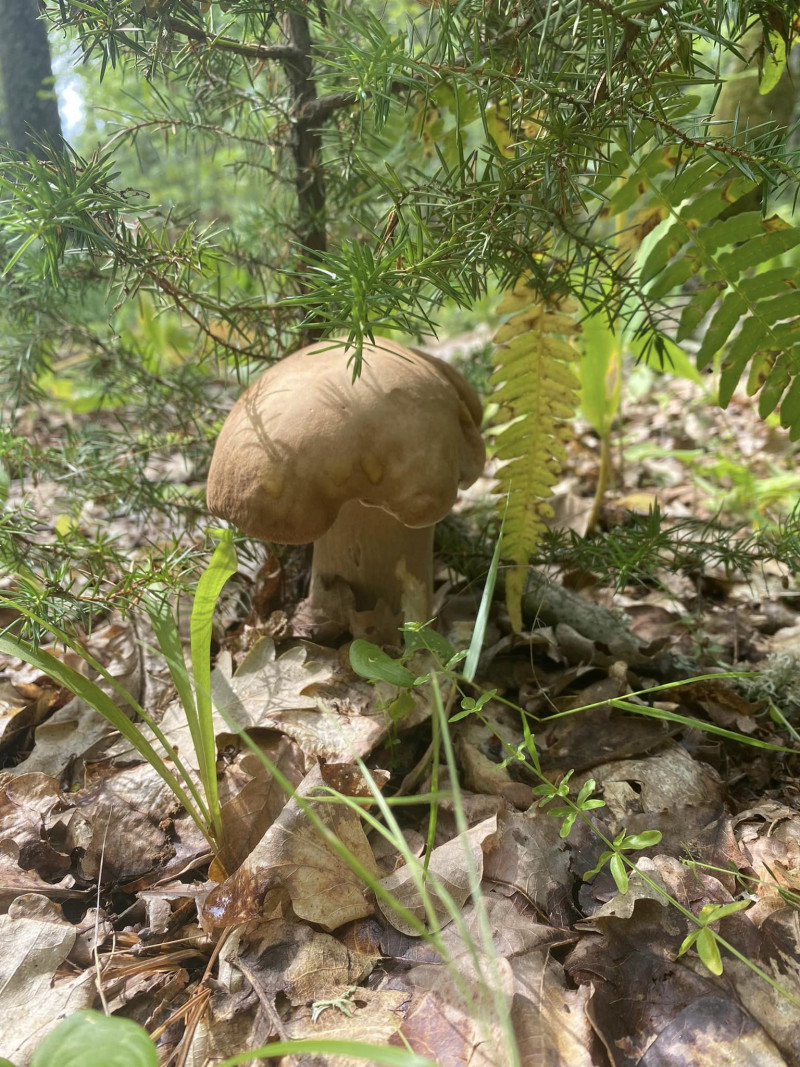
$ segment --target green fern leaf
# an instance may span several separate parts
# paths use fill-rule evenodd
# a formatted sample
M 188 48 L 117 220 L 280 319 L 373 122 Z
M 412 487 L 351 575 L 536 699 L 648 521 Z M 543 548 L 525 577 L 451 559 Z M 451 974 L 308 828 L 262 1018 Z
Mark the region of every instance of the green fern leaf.
M 758 211 L 748 210 L 757 184 L 743 175 L 731 177 L 722 164 L 704 158 L 685 164 L 679 174 L 670 173 L 667 153 L 655 153 L 655 158 L 631 172 L 637 179 L 643 212 L 658 213 L 663 218 L 654 243 L 639 271 L 649 299 L 669 301 L 679 291 L 683 306 L 677 332 L 678 343 L 690 336 L 710 313 L 712 318 L 704 332 L 696 362 L 701 370 L 719 357 L 721 368 L 719 402 L 726 407 L 745 374 L 748 395 L 759 394 L 759 411 L 763 418 L 781 405 L 781 424 L 789 429 L 792 439 L 800 438 L 800 385 L 800 296 L 796 264 L 781 264 L 780 257 L 800 246 L 800 230 L 777 215 L 765 219 Z M 622 201 L 619 194 L 609 200 L 611 211 Z M 684 285 L 692 278 L 694 291 L 687 297 Z
M 529 558 L 554 512 L 548 502 L 553 486 L 559 479 L 567 441 L 571 434 L 570 424 L 578 405 L 579 381 L 572 367 L 579 355 L 568 339 L 579 330 L 568 308 L 550 303 L 535 303 L 535 293 L 520 283 L 506 297 L 499 311 L 512 317 L 496 332 L 493 381 L 493 399 L 499 406 L 496 427 L 496 456 L 502 463 L 498 476 L 499 491 L 503 496 L 503 554 L 513 564 L 506 578 L 506 597 L 513 626 L 518 630 L 522 628 L 521 605 Z

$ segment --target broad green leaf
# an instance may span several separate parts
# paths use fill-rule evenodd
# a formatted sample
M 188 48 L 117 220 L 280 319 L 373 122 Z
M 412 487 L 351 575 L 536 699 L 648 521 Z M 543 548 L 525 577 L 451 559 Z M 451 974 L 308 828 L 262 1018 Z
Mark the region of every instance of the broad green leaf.
M 579 368 L 580 387 L 579 398 L 580 408 L 585 418 L 602 437 L 607 434 L 619 409 L 621 390 L 621 370 L 622 340 L 620 332 L 610 327 L 604 315 L 600 312 L 583 320 L 581 338 L 582 352 Z
M 158 1067 L 158 1057 L 155 1046 L 144 1029 L 137 1023 L 124 1018 L 108 1017 L 97 1011 L 86 1010 L 78 1012 L 62 1021 L 38 1046 L 31 1059 L 31 1067 Z
M 455 654 L 455 650 L 449 641 L 444 636 L 427 624 L 423 626 L 416 624 L 407 624 L 402 628 L 406 653 L 410 654 L 418 650 L 427 650 L 433 653 L 443 664 L 447 664 Z
M 351 666 L 355 673 L 370 681 L 384 681 L 396 686 L 408 688 L 415 684 L 416 676 L 399 662 L 391 657 L 378 646 L 361 638 L 352 642 L 349 653 Z
M 781 425 L 790 429 L 790 436 L 793 441 L 800 438 L 800 375 L 797 374 L 783 399 L 780 413 Z

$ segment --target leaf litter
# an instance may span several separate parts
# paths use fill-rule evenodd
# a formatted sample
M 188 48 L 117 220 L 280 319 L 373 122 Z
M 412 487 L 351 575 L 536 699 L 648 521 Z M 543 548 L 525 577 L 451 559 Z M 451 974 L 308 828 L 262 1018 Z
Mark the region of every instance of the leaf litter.
M 450 799 L 447 767 L 433 777 L 435 700 L 429 686 L 417 686 L 403 717 L 392 719 L 393 686 L 367 682 L 351 673 L 345 649 L 313 644 L 291 627 L 291 605 L 280 603 L 273 559 L 255 625 L 226 603 L 226 631 L 211 679 L 225 848 L 212 863 L 207 843 L 149 767 L 84 704 L 17 660 L 0 662 L 0 919 L 4 948 L 0 962 L 0 1054 L 24 1067 L 41 1037 L 68 1013 L 102 1004 L 148 1028 L 164 1061 L 201 1067 L 277 1039 L 331 1038 L 409 1049 L 444 1067 L 510 1064 L 510 1042 L 524 1067 L 657 1067 L 730 1063 L 763 1067 L 800 1065 L 800 832 L 797 755 L 775 705 L 791 727 L 800 661 L 798 600 L 779 570 L 752 577 L 660 573 L 658 583 L 611 592 L 601 585 L 581 590 L 586 599 L 621 610 L 643 656 L 630 657 L 560 620 L 514 636 L 499 606 L 490 619 L 478 682 L 497 696 L 449 728 L 459 772 L 459 804 Z M 677 515 L 710 513 L 694 482 L 666 454 L 689 435 L 711 432 L 684 417 L 679 399 L 654 410 L 642 401 L 632 414 L 631 453 L 616 499 L 636 507 L 635 494 L 648 494 Z M 87 641 L 94 655 L 154 713 L 169 740 L 191 765 L 191 738 L 140 619 L 97 621 Z M 573 800 L 583 785 L 604 802 L 566 835 L 532 789 L 540 782 L 530 763 L 519 719 L 506 700 L 527 710 L 543 774 L 556 785 L 570 770 Z M 688 673 L 665 679 L 655 666 L 662 651 L 711 675 L 721 663 L 767 666 L 756 680 L 713 678 L 636 697 L 653 683 L 683 682 Z M 723 974 L 712 974 L 694 946 L 679 954 L 701 911 L 745 904 L 713 924 L 722 941 Z M 586 878 L 616 835 L 653 832 L 661 838 L 631 854 L 624 894 L 607 865 Z M 469 639 L 477 604 L 456 581 L 440 615 L 452 640 Z M 577 440 L 568 494 L 591 484 L 590 451 Z M 724 418 L 743 443 L 762 436 L 737 399 Z M 339 1053 L 313 1060 L 338 1065 L 361 1062 Z M 734 732 L 774 748 L 748 748 L 731 737 Z M 425 796 L 439 788 L 435 820 Z

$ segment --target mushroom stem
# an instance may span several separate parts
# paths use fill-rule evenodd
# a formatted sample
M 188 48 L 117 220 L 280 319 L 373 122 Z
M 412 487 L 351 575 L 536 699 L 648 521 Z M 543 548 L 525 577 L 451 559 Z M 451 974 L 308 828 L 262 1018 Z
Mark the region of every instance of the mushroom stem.
M 430 614 L 433 579 L 433 549 L 434 527 L 409 528 L 379 507 L 367 507 L 355 499 L 343 504 L 334 523 L 314 544 L 310 592 L 311 605 L 324 604 L 326 590 L 335 578 L 343 579 L 353 590 L 356 610 L 367 610 L 375 607 L 377 601 L 382 598 L 393 613 L 401 613 L 406 621 L 425 621 Z

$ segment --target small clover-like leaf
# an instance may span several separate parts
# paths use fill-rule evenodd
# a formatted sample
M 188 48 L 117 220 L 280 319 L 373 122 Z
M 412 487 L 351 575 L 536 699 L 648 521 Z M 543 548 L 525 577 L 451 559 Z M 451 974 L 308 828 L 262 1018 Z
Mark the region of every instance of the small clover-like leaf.
M 614 854 L 613 852 L 607 850 L 602 853 L 598 860 L 596 866 L 589 871 L 585 872 L 583 876 L 584 882 L 589 880 L 598 874 L 605 864 Z
M 683 940 L 677 954 L 679 956 L 684 955 L 694 944 L 698 938 L 701 931 L 699 928 L 690 932 Z
M 620 855 L 617 853 L 611 857 L 609 868 L 616 885 L 621 894 L 627 893 L 629 885 L 629 880 L 625 864 Z
M 559 834 L 562 839 L 568 836 L 574 824 L 577 815 L 578 814 L 570 809 L 564 818 Z M 551 811 L 550 814 L 554 814 L 556 813 Z
M 400 722 L 410 714 L 416 707 L 413 695 L 408 689 L 402 689 L 396 699 L 389 704 L 386 712 L 393 723 Z
M 699 931 L 696 941 L 696 947 L 701 960 L 711 973 L 719 977 L 723 972 L 723 967 L 717 940 L 713 932 L 707 926 Z
M 645 831 L 641 833 L 625 837 L 622 847 L 628 850 L 636 850 L 648 848 L 660 843 L 663 834 L 660 831 L 654 830 L 652 831 Z
M 596 787 L 595 779 L 588 779 L 581 788 L 578 794 L 577 801 L 578 807 L 582 807 L 588 799 Z
M 722 905 L 711 905 L 705 906 L 709 909 L 705 921 L 706 923 L 715 922 L 746 909 L 750 907 L 753 902 L 749 898 Z M 705 912 L 706 908 L 701 910 Z

